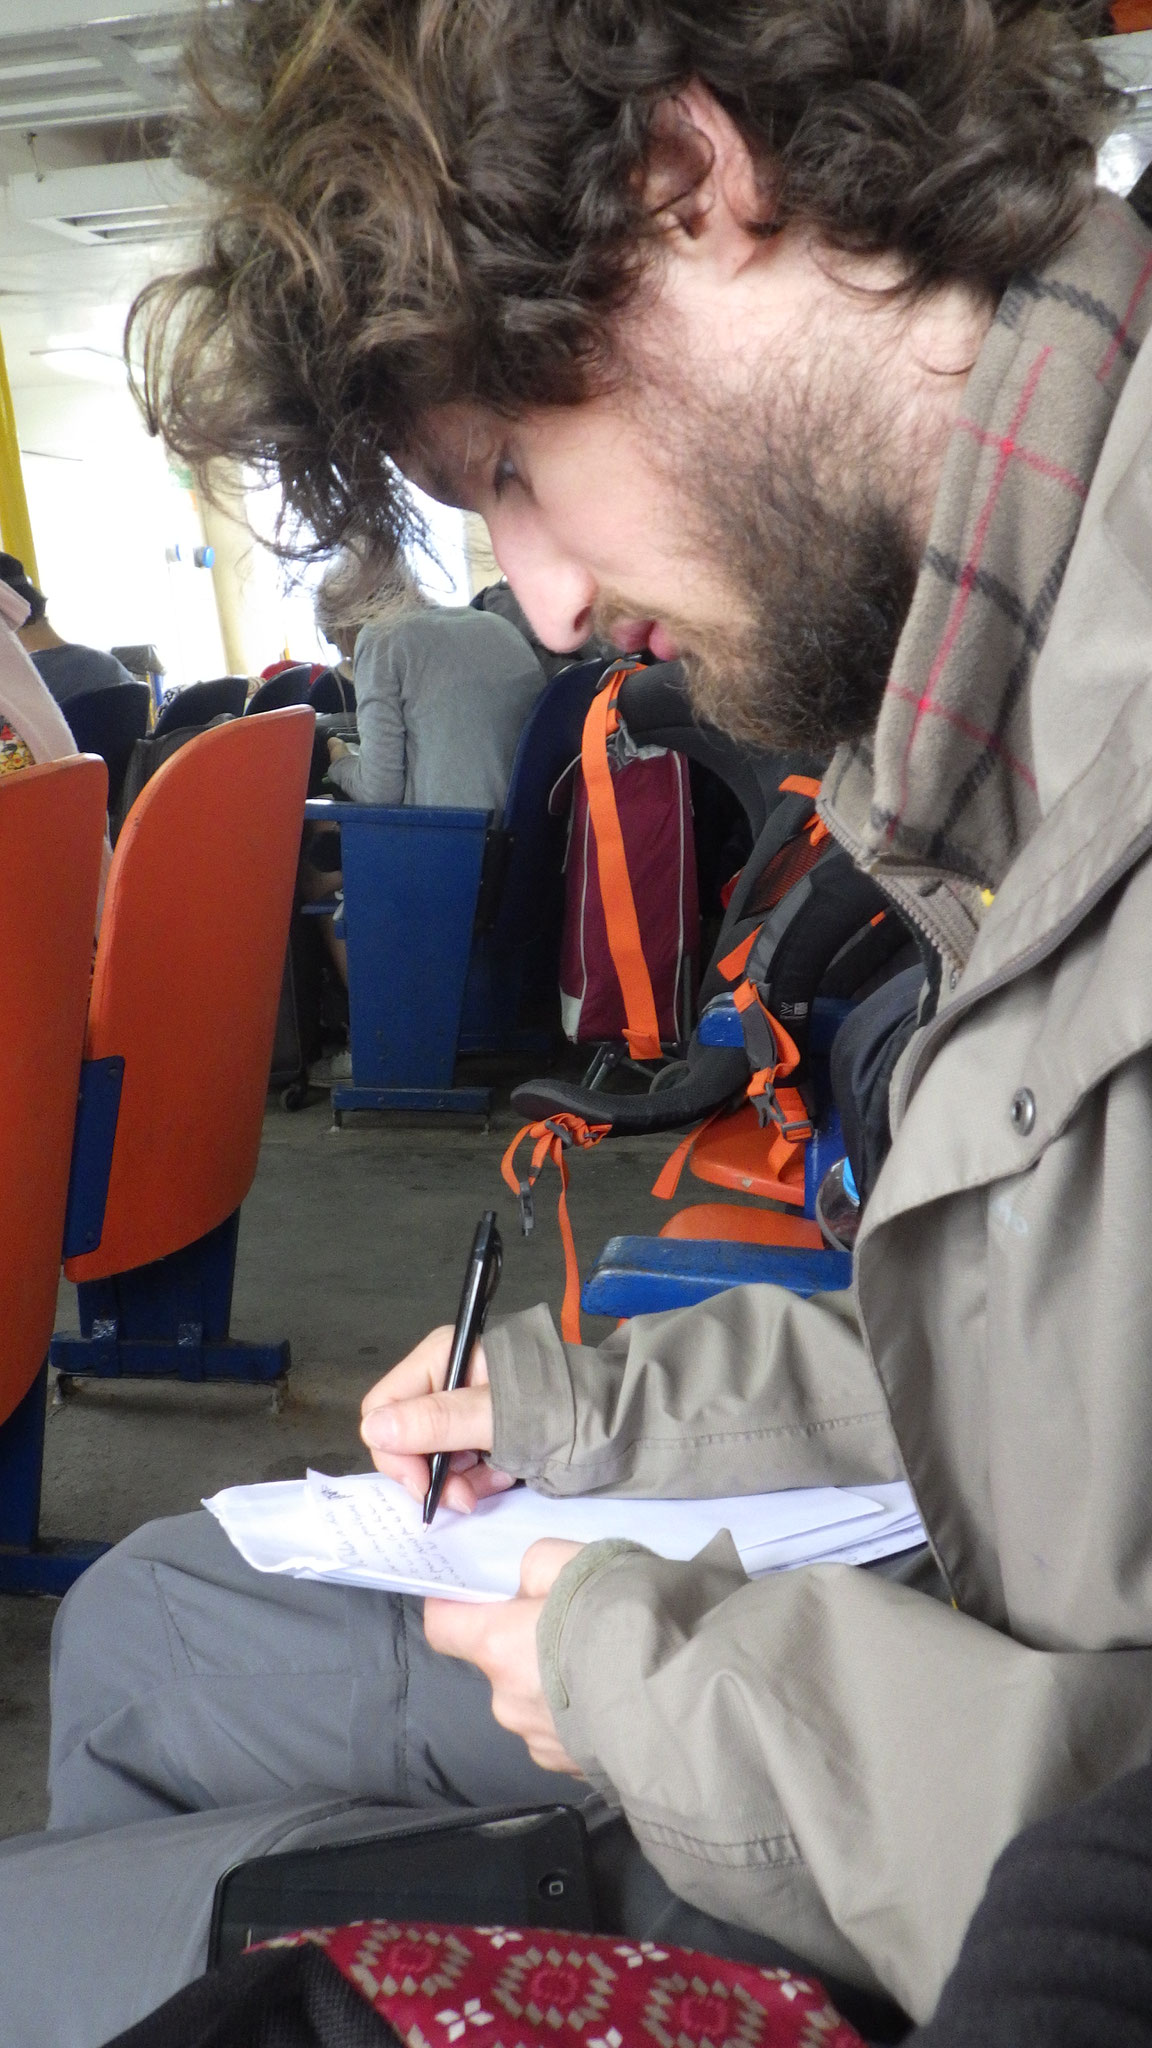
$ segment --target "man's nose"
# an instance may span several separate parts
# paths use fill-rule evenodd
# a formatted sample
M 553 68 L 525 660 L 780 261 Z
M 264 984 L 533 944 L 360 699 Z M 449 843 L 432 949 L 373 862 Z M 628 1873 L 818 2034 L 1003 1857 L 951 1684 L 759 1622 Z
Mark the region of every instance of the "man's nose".
M 538 638 L 554 652 L 575 652 L 592 632 L 592 611 L 599 591 L 595 578 L 577 562 L 539 544 L 522 545 L 492 536 L 497 561 Z

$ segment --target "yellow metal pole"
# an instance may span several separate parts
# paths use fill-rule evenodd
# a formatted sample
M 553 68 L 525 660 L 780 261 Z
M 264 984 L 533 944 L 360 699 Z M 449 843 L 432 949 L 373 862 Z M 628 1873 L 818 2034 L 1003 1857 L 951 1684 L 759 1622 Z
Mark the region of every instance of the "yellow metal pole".
M 38 583 L 38 570 L 21 465 L 15 416 L 2 342 L 0 338 L 0 533 L 5 551 L 19 558 L 32 582 Z

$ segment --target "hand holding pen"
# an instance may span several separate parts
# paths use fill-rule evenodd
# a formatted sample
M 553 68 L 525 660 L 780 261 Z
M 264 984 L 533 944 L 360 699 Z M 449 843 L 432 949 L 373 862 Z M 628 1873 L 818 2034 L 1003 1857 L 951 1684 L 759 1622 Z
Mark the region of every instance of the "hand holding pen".
M 444 1506 L 466 1513 L 480 1500 L 513 1484 L 511 1476 L 484 1462 L 482 1454 L 492 1449 L 492 1409 L 482 1342 L 474 1345 L 464 1384 L 450 1394 L 446 1384 L 455 1331 L 448 1325 L 433 1331 L 369 1391 L 362 1404 L 361 1434 L 378 1469 L 397 1479 L 421 1505 L 428 1495 L 430 1458 L 437 1452 L 449 1453 L 450 1470 L 442 1494 Z

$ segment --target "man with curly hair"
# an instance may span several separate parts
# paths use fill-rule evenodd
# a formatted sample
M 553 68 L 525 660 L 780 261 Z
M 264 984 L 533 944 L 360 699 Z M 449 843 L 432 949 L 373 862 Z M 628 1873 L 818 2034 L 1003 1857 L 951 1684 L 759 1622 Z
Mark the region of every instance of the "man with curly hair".
M 919 930 L 934 963 L 923 1014 L 891 1088 L 892 1145 L 859 1231 L 854 1303 L 740 1288 L 689 1311 L 638 1318 L 594 1352 L 560 1343 L 543 1309 L 495 1325 L 466 1390 L 441 1396 L 446 1336 L 436 1332 L 366 1396 L 362 1431 L 379 1465 L 420 1494 L 433 1448 L 459 1453 L 446 1500 L 460 1508 L 518 1476 L 544 1492 L 682 1495 L 911 1477 L 933 1549 L 914 1581 L 836 1566 L 747 1580 L 726 1540 L 685 1565 L 618 1543 L 530 1551 L 520 1600 L 495 1609 L 404 1602 L 258 1578 L 203 1516 L 149 1526 L 86 1574 L 62 1609 L 56 1653 L 52 1829 L 0 1853 L 8 2040 L 92 2042 L 201 1967 L 212 1877 L 349 1796 L 428 1806 L 571 1796 L 576 1772 L 610 1815 L 597 1836 L 608 1924 L 768 1956 L 782 1943 L 834 1977 L 930 2012 L 999 1849 L 1025 1824 L 1110 1783 L 1152 1750 L 1152 1412 L 1146 1218 L 1152 1211 L 1152 491 L 1148 485 L 1152 239 L 1093 179 L 1112 102 L 1085 37 L 1101 10 L 1060 0 L 242 0 L 207 17 L 184 156 L 217 200 L 199 263 L 148 292 L 136 315 L 152 422 L 210 486 L 214 461 L 240 459 L 275 476 L 318 550 L 354 545 L 372 578 L 410 529 L 405 477 L 483 514 L 518 600 L 548 646 L 575 647 L 593 631 L 683 663 L 699 709 L 749 740 L 836 748 L 820 802 L 827 825 Z M 89 2031 L 59 2019 L 87 1957 Z M 120 1981 L 95 1967 L 117 1945 Z

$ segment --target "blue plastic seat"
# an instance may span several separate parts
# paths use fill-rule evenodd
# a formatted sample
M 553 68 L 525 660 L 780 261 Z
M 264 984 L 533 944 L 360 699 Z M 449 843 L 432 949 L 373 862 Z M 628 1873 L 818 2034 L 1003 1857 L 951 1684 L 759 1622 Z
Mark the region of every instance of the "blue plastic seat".
M 310 703 L 309 687 L 312 670 L 309 664 L 300 664 L 284 670 L 259 684 L 244 706 L 244 715 L 249 716 Z
M 154 737 L 161 737 L 170 732 L 191 727 L 203 727 L 221 715 L 240 716 L 244 711 L 248 688 L 247 677 L 228 676 L 189 685 L 168 695 L 159 711 L 154 728 Z
M 151 691 L 145 682 L 117 685 L 78 694 L 60 708 L 80 752 L 99 756 L 105 763 L 108 773 L 108 810 L 113 813 L 119 804 L 124 778 L 135 742 L 146 735 L 151 705 Z
M 354 683 L 334 669 L 329 668 L 322 671 L 310 684 L 307 700 L 318 714 L 354 714 L 356 709 L 356 693 Z
M 491 1090 L 454 1085 L 458 1055 L 516 1049 L 524 988 L 554 977 L 554 951 L 561 910 L 563 825 L 548 813 L 548 794 L 579 751 L 583 721 L 605 664 L 596 661 L 562 670 L 539 694 L 521 734 L 501 818 L 484 811 L 410 806 L 363 806 L 318 799 L 306 804 L 307 818 L 340 828 L 344 895 L 343 932 L 347 945 L 352 1080 L 332 1090 L 333 1111 L 399 1108 L 486 1113 Z
M 727 1289 L 746 1284 L 770 1282 L 805 1297 L 817 1292 L 842 1290 L 851 1284 L 851 1255 L 830 1249 L 813 1251 L 757 1245 L 728 1240 L 699 1240 L 618 1236 L 609 1239 L 582 1290 L 581 1307 L 588 1313 L 618 1318 L 693 1305 Z

